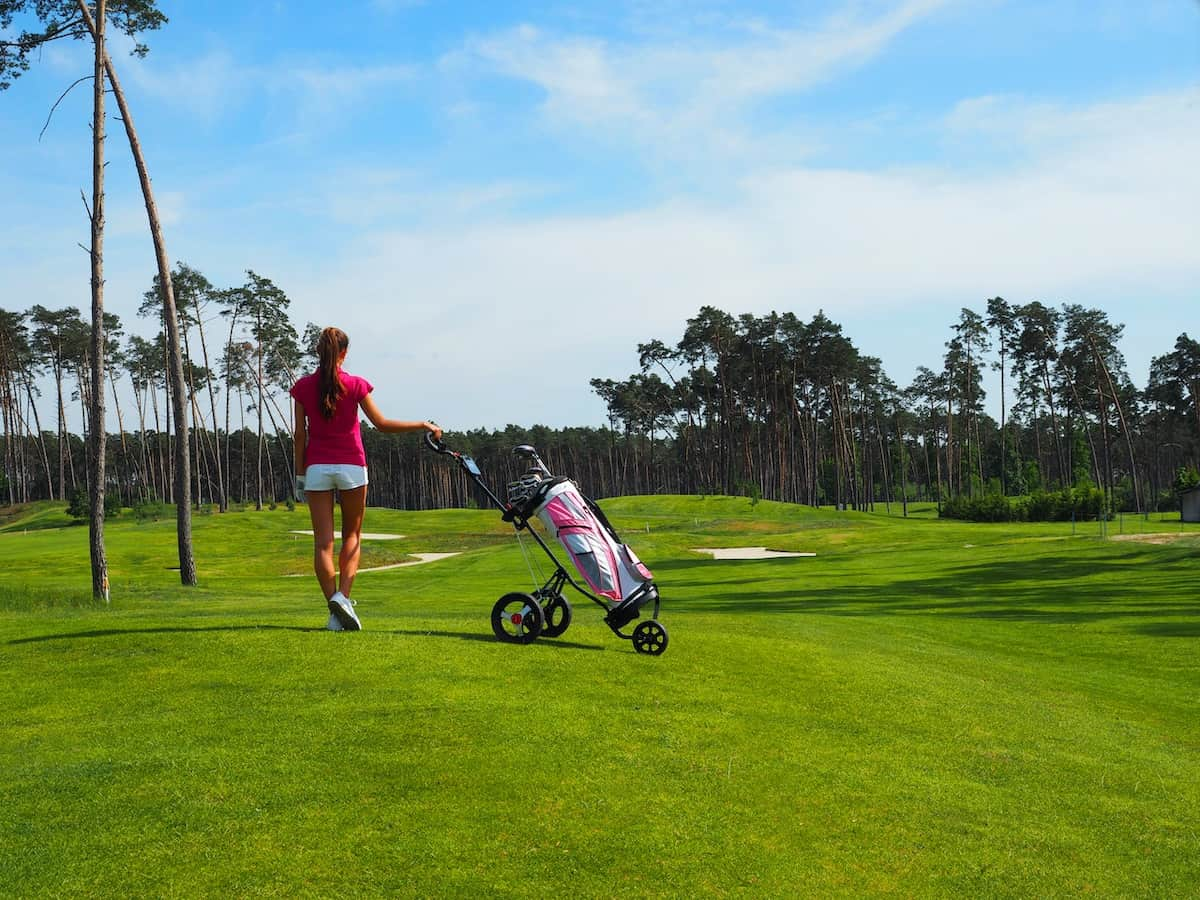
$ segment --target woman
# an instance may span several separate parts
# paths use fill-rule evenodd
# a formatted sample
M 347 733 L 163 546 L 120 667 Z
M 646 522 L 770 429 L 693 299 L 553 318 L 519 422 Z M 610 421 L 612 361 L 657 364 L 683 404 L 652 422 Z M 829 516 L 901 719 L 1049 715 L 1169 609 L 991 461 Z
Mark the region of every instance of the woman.
M 294 445 L 297 500 L 308 502 L 314 533 L 314 569 L 331 613 L 327 626 L 330 631 L 362 629 L 349 596 L 358 567 L 368 476 L 357 411 L 360 407 L 375 428 L 388 433 L 430 431 L 439 440 L 443 431 L 434 423 L 391 420 L 384 418 L 370 395 L 374 387 L 364 379 L 341 370 L 348 348 L 348 337 L 342 330 L 330 327 L 323 330 L 317 342 L 318 370 L 297 380 L 290 392 L 295 401 Z M 337 573 L 333 563 L 335 489 L 338 495 L 342 516 L 342 542 Z

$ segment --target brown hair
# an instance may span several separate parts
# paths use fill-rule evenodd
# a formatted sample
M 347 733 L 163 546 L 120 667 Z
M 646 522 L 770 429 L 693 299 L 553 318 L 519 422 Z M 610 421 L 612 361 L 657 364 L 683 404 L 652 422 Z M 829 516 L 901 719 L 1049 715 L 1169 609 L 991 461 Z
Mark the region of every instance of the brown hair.
M 339 357 L 348 349 L 349 341 L 348 336 L 337 327 L 327 327 L 321 333 L 317 342 L 318 368 L 322 417 L 331 421 L 336 410 L 336 406 L 344 391 L 338 368 Z

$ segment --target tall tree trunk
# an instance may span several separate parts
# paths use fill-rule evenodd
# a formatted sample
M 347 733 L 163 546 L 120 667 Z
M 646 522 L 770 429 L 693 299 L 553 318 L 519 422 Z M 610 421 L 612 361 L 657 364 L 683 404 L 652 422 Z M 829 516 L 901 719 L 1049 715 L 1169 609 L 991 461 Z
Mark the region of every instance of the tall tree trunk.
M 194 460 L 193 481 L 196 487 L 195 497 L 197 508 L 203 499 L 203 487 L 204 475 L 201 460 L 201 448 L 202 440 L 197 419 L 198 409 L 194 379 L 194 368 L 191 364 L 189 333 L 186 314 L 181 332 L 183 356 L 188 365 L 185 370 L 185 383 L 187 391 L 191 430 L 195 453 Z
M 1200 379 L 1193 379 L 1189 381 L 1189 390 L 1191 394 L 1196 427 L 1195 438 L 1200 442 Z
M 946 416 L 947 426 L 946 449 L 946 470 L 947 492 L 952 495 L 956 493 L 954 481 L 954 467 L 952 446 L 953 442 L 953 421 L 952 392 L 947 391 L 947 409 Z
M 117 417 L 121 450 L 122 461 L 127 471 L 129 467 L 129 457 L 125 431 L 123 423 L 123 418 L 118 397 L 116 379 L 110 369 L 108 376 L 108 380 L 114 401 L 114 406 Z M 120 478 L 121 467 L 118 467 L 118 478 Z M 128 479 L 126 479 L 126 488 L 128 483 Z
M 147 390 L 139 390 L 134 381 L 134 394 L 139 422 L 139 453 L 142 473 L 139 479 L 139 487 L 145 487 L 149 493 L 139 490 L 138 496 L 147 502 L 155 493 L 155 483 L 153 457 L 148 451 L 147 442 L 145 414 L 145 397 Z
M 176 480 L 177 538 L 181 583 L 188 586 L 197 585 L 197 579 L 192 544 L 190 494 L 191 488 L 188 433 L 182 360 L 180 350 L 177 315 L 169 263 L 150 179 L 131 114 L 110 57 L 105 53 L 103 57 L 105 69 L 121 115 L 140 180 L 154 246 L 171 352 L 170 375 L 175 387 L 174 397 L 177 438 L 175 450 Z M 84 0 L 76 0 L 94 40 L 97 35 L 97 27 Z
M 264 446 L 263 421 L 263 344 L 260 339 L 257 351 L 257 404 L 256 402 L 258 441 L 256 496 L 256 510 L 261 511 L 263 507 L 263 458 Z M 261 335 L 261 319 L 258 330 Z
M 1006 473 L 1007 461 L 1006 408 L 1005 367 L 1005 349 L 1002 331 L 1000 349 L 1000 380 L 1001 424 L 1001 450 L 1000 467 L 1001 493 L 1007 497 L 1007 477 Z
M 960 494 L 972 496 L 973 488 L 971 481 L 971 470 L 972 466 L 971 455 L 972 450 L 971 439 L 971 416 L 967 392 L 964 384 L 964 390 L 958 399 L 958 445 L 956 451 L 956 477 Z
M 1044 459 L 1045 452 L 1042 445 L 1042 429 L 1038 414 L 1038 401 L 1036 397 L 1032 401 L 1033 405 L 1032 412 L 1035 447 L 1038 469 L 1039 489 L 1045 490 L 1047 483 Z
M 215 394 L 212 385 L 212 372 L 208 355 L 201 307 L 197 301 L 196 309 L 197 313 L 196 317 L 201 343 L 202 353 L 206 375 L 206 385 L 209 396 L 212 419 L 213 443 L 215 447 L 214 459 L 217 481 L 217 508 L 223 511 L 226 507 L 224 474 L 222 467 L 219 428 Z
M 94 598 L 110 601 L 106 553 L 104 544 L 106 435 L 104 394 L 102 388 L 105 381 L 105 335 L 103 314 L 104 162 L 105 121 L 105 60 L 106 0 L 96 0 L 96 19 L 93 34 L 94 45 L 93 116 L 93 198 L 91 213 L 91 298 L 92 302 L 91 357 L 91 410 L 89 476 L 89 543 L 92 577 L 92 593 Z
M 18 416 L 14 400 L 14 390 L 12 386 L 16 376 L 9 376 L 3 352 L 0 352 L 0 367 L 3 371 L 3 378 L 0 382 L 0 416 L 3 420 L 5 457 L 4 462 L 4 474 L 6 478 L 10 506 L 16 503 L 18 476 L 18 427 L 16 423 Z M 0 344 L 0 351 L 4 348 Z
M 47 499 L 53 499 L 53 483 L 51 467 L 49 461 L 48 454 L 37 408 L 32 391 L 32 380 L 27 372 L 23 372 L 22 378 L 37 432 L 37 438 L 40 448 L 47 485 Z
M 876 437 L 879 450 L 881 475 L 884 483 L 884 496 L 887 513 L 890 517 L 890 507 L 892 500 L 892 478 L 890 470 L 890 455 L 886 450 L 884 432 L 877 414 L 875 421 L 876 431 Z M 873 489 L 871 499 L 873 507 Z
M 58 461 L 59 465 L 58 486 L 58 498 L 60 502 L 66 499 L 65 491 L 66 477 L 66 460 L 69 449 L 65 419 L 65 408 L 63 397 L 62 381 L 63 375 L 60 361 L 56 359 L 52 366 L 56 384 L 57 404 Z M 55 353 L 60 353 L 56 348 Z
M 1089 338 L 1093 353 L 1099 364 L 1104 375 L 1116 408 L 1129 455 L 1130 467 L 1130 476 L 1134 492 L 1136 510 L 1140 513 L 1142 509 L 1141 496 L 1132 441 L 1122 406 L 1109 370 L 1102 356 L 1098 351 L 1094 342 Z
M 172 403 L 171 356 L 165 314 L 165 309 L 163 314 L 162 343 L 162 364 L 164 395 L 163 413 L 164 423 L 161 436 L 158 442 L 160 453 L 160 465 L 163 470 L 163 480 L 164 502 L 173 502 L 175 498 L 174 481 L 175 470 L 171 434 L 173 416 L 172 411 Z M 165 436 L 165 448 L 162 440 Z
M 934 436 L 934 457 L 936 469 L 937 486 L 936 495 L 937 509 L 940 517 L 942 507 L 943 487 L 942 457 L 939 446 L 940 438 L 935 427 Z
M 1076 405 L 1080 412 L 1080 416 L 1092 459 L 1097 485 L 1103 485 L 1103 475 L 1101 471 L 1099 458 L 1091 432 L 1087 425 L 1084 408 L 1076 386 L 1073 379 L 1068 379 L 1070 389 Z
M 1058 420 L 1050 378 L 1048 363 L 1043 359 L 1041 366 L 1044 386 L 1046 391 L 1047 403 L 1050 414 L 1057 464 L 1059 472 L 1060 483 L 1064 486 L 1069 486 L 1069 480 L 1070 474 L 1064 461 L 1063 445 L 1061 431 Z
M 233 382 L 233 336 L 237 318 L 236 306 L 230 314 L 230 328 L 226 351 L 225 363 L 226 367 L 225 378 L 225 458 L 224 471 L 226 475 L 227 493 L 232 493 L 233 487 L 233 479 L 231 465 L 231 402 Z M 228 509 L 228 497 L 226 496 L 221 509 L 222 513 Z M 243 495 L 239 493 L 239 501 Z
M 1112 492 L 1112 474 L 1109 433 L 1107 419 L 1107 403 L 1098 378 L 1096 386 L 1103 451 L 1103 460 L 1104 468 L 1102 484 L 1111 504 Z
M 155 467 L 157 474 L 157 492 L 163 503 L 168 502 L 167 474 L 165 460 L 166 456 L 162 443 L 162 426 L 157 399 L 157 387 L 151 381 L 146 385 L 150 398 L 155 427 L 154 444 L 150 451 L 150 462 L 154 465 L 155 450 L 157 451 L 158 461 Z
M 241 484 L 240 497 L 244 501 L 247 495 L 246 476 L 246 438 L 245 407 L 246 399 L 244 393 L 239 386 L 240 428 L 240 446 L 239 450 L 240 458 L 239 467 Z

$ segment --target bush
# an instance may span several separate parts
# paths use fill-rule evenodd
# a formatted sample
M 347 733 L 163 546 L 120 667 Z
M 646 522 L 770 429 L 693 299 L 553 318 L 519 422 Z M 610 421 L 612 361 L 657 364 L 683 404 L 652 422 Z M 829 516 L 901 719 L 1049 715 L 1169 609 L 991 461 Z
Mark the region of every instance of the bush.
M 1105 498 L 1102 491 L 1091 485 L 1081 485 L 1076 487 L 1054 491 L 1036 491 L 1028 496 L 1010 498 L 994 493 L 973 497 L 960 496 L 951 498 L 943 504 L 941 517 L 978 522 L 1045 521 L 1068 521 L 1072 519 L 1094 519 L 1105 513 Z
M 175 507 L 155 500 L 148 500 L 135 505 L 132 510 L 136 520 L 142 522 L 172 517 L 175 513 Z
M 67 508 L 67 514 L 77 521 L 87 520 L 90 515 L 90 501 L 87 489 L 79 486 L 72 495 Z M 120 496 L 114 493 L 106 493 L 104 503 L 104 513 L 106 518 L 113 518 L 119 515 L 121 511 Z
M 974 497 L 969 497 L 961 495 L 951 498 L 942 505 L 942 517 L 979 522 L 1005 522 L 1013 520 L 1014 510 L 1008 498 L 995 492 Z
M 1176 492 L 1183 492 L 1200 484 L 1200 472 L 1194 467 L 1193 466 L 1181 467 L 1178 471 L 1173 486 Z

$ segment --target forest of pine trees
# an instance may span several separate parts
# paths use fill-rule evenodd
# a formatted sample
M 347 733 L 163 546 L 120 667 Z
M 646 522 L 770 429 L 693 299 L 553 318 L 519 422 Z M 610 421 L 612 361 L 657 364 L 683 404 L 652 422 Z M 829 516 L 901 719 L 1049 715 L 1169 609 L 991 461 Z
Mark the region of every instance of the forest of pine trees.
M 1200 455 L 1200 344 L 1184 333 L 1151 362 L 1144 391 L 1135 387 L 1119 347 L 1123 329 L 1100 310 L 1077 305 L 1013 304 L 997 297 L 947 323 L 945 351 L 902 386 L 888 378 L 882 360 L 860 353 L 839 325 L 820 311 L 807 322 L 790 313 L 737 314 L 701 307 L 674 344 L 654 339 L 638 346 L 640 369 L 624 380 L 592 379 L 591 388 L 607 403 L 608 426 L 552 429 L 538 426 L 448 434 L 447 441 L 474 454 L 496 484 L 520 474 L 509 452 L 516 443 L 534 443 L 552 468 L 570 474 L 595 496 L 656 493 L 727 494 L 857 509 L 934 500 L 955 514 L 965 500 L 1088 490 L 1110 510 L 1147 511 L 1175 508 L 1177 489 L 1195 482 Z M 95 391 L 103 391 L 116 429 L 107 442 L 107 492 L 125 506 L 173 502 L 173 434 L 166 345 L 156 277 L 139 312 L 154 336 L 127 335 L 117 317 L 106 314 L 108 384 L 92 384 L 88 323 L 76 309 L 0 310 L 0 500 L 15 503 L 43 499 L 70 500 L 86 487 L 88 438 L 66 430 L 69 403 L 85 411 Z M 231 503 L 261 506 L 287 499 L 293 482 L 288 389 L 298 374 L 311 370 L 317 326 L 294 327 L 285 291 L 251 270 L 242 286 L 218 289 L 199 272 L 181 263 L 172 274 L 185 363 L 194 503 L 222 510 Z M 461 506 L 478 502 L 460 477 L 413 438 L 384 435 L 364 426 L 374 504 L 402 508 Z M 985 372 L 1001 389 L 986 411 Z

